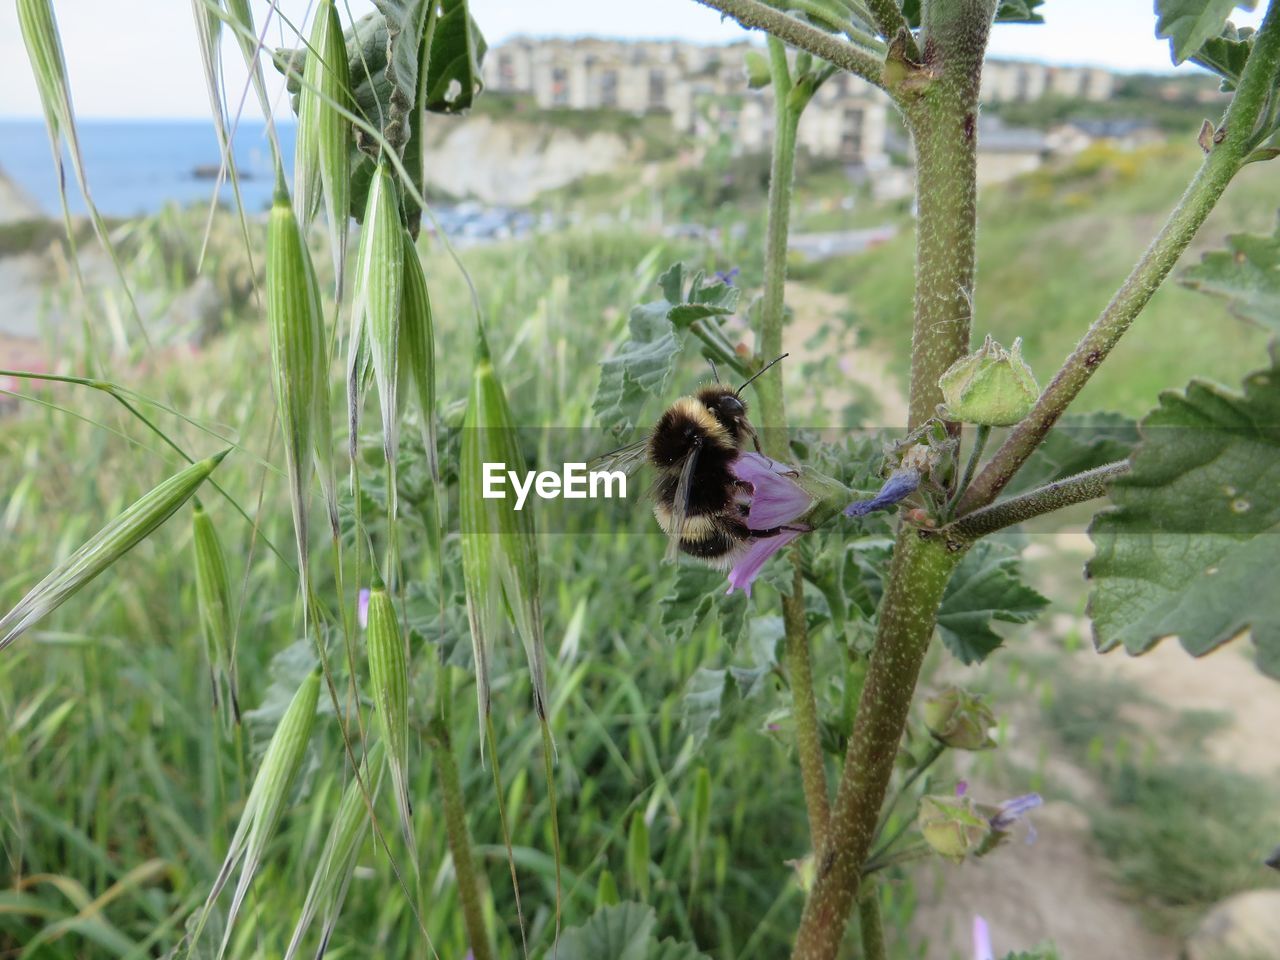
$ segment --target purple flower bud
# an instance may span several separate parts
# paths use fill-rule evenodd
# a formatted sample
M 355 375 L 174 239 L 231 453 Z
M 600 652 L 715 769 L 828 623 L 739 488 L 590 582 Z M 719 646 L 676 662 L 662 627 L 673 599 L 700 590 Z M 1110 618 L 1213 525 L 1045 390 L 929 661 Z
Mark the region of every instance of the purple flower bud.
M 717 271 L 714 275 L 714 279 L 728 286 L 735 286 L 734 282 L 740 273 L 740 269 L 736 266 L 727 271 Z
M 994 814 L 988 818 L 992 829 L 999 832 L 1006 832 L 1010 829 L 1029 812 L 1043 804 L 1043 798 L 1037 793 L 1029 793 L 1006 801 L 998 805 Z
M 956 797 L 962 797 L 966 795 L 968 788 L 968 784 L 966 780 L 959 780 L 956 785 L 955 791 Z
M 370 600 L 370 590 L 367 588 L 362 588 L 358 593 L 357 614 L 358 622 L 361 629 L 367 628 L 369 604 Z
M 863 517 L 874 511 L 885 509 L 903 500 L 918 488 L 921 478 L 920 472 L 912 467 L 902 467 L 890 475 L 874 498 L 854 502 L 844 509 L 844 515 L 852 517 Z
M 994 953 L 988 925 L 984 918 L 975 914 L 973 922 L 973 960 L 994 960 Z

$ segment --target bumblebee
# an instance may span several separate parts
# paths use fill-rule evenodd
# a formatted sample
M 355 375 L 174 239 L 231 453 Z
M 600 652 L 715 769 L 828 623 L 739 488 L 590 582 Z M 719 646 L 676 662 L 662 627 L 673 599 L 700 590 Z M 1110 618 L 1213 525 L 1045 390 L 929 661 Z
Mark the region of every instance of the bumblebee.
M 752 487 L 737 477 L 731 468 L 749 440 L 759 452 L 759 438 L 747 415 L 747 403 L 741 395 L 746 386 L 785 357 L 786 353 L 772 361 L 736 389 L 718 381 L 689 396 L 679 398 L 664 411 L 646 438 L 600 459 L 631 469 L 646 461 L 658 473 L 653 489 L 655 519 L 670 539 L 666 558 L 673 561 L 679 551 L 720 568 L 730 568 L 754 541 L 779 534 L 784 528 L 753 530 L 748 525 Z

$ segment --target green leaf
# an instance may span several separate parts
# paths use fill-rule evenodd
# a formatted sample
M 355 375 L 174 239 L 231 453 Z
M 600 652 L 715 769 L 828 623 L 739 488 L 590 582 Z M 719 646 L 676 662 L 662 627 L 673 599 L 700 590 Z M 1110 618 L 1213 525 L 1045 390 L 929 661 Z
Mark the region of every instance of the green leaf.
M 628 902 L 598 910 L 584 925 L 566 930 L 560 938 L 557 950 L 560 960 L 616 960 L 648 960 L 653 928 L 657 919 L 654 909 L 640 903 Z
M 1020 493 L 1127 457 L 1138 441 L 1138 429 L 1135 421 L 1121 414 L 1101 411 L 1082 415 L 1068 415 L 1061 418 L 1007 488 L 1010 494 Z
M 695 946 L 666 939 L 657 943 L 653 931 L 656 921 L 656 913 L 652 907 L 634 901 L 599 908 L 583 926 L 565 930 L 555 951 L 560 960 L 709 960 Z M 552 951 L 548 951 L 547 957 L 552 957 Z
M 374 6 L 383 16 L 387 29 L 385 74 L 389 89 L 386 101 L 387 111 L 382 117 L 382 133 L 392 147 L 401 153 L 409 141 L 416 118 L 413 112 L 418 90 L 419 59 L 422 47 L 422 39 L 430 4 L 427 0 L 373 0 Z
M 726 695 L 729 691 L 728 672 L 722 669 L 699 668 L 688 681 L 681 703 L 683 723 L 696 744 L 702 744 L 720 717 Z
M 1228 249 L 1204 254 L 1200 263 L 1186 271 L 1181 278 L 1182 284 L 1209 294 L 1226 298 L 1231 312 L 1239 318 L 1256 324 L 1276 334 L 1280 334 L 1280 225 L 1271 236 L 1243 234 L 1230 235 L 1227 239 Z
M 1280 456 L 1280 357 L 1273 356 L 1272 367 L 1247 376 L 1242 395 L 1209 383 L 1194 381 L 1182 392 L 1168 392 L 1141 424 L 1142 441 L 1131 458 L 1131 472 L 1113 482 L 1110 493 L 1114 508 L 1098 513 L 1089 531 L 1097 550 L 1087 569 L 1093 583 L 1089 606 L 1096 644 L 1103 651 L 1122 645 L 1132 654 L 1144 653 L 1164 637 L 1178 636 L 1187 652 L 1200 657 L 1251 627 L 1261 670 L 1280 679 L 1280 592 L 1275 591 L 1275 572 L 1280 562 Z
M 1243 6 L 1235 0 L 1156 0 L 1157 25 L 1155 30 L 1158 38 L 1169 39 L 1173 63 L 1178 64 L 1192 57 L 1211 39 L 1221 35 L 1231 12 L 1236 6 Z
M 428 61 L 425 106 L 433 112 L 456 113 L 469 109 L 483 88 L 481 66 L 487 47 L 486 43 L 469 11 L 467 0 L 443 0 L 439 17 L 432 35 Z
M 938 615 L 938 626 L 945 644 L 954 655 L 966 664 L 981 662 L 1002 643 L 1002 638 L 990 628 L 991 620 L 1012 623 L 1028 623 L 1048 604 L 1047 599 L 1021 581 L 1018 575 L 1019 555 L 1012 547 L 986 539 L 976 544 L 962 560 L 944 595 Z
M 737 304 L 738 290 L 721 282 L 704 283 L 704 273 L 699 272 L 686 284 L 683 264 L 677 262 L 658 279 L 665 298 L 633 308 L 629 321 L 630 337 L 614 356 L 601 362 L 601 376 L 593 408 L 605 426 L 617 435 L 633 428 L 648 398 L 665 397 L 667 382 L 681 348 L 677 334 L 695 321 L 732 314 Z
M 670 592 L 661 601 L 661 622 L 671 642 L 675 643 L 690 637 L 709 612 L 720 618 L 721 636 L 731 645 L 735 644 L 740 636 L 747 607 L 747 596 L 739 591 L 730 596 L 725 596 L 726 582 L 724 573 L 701 565 L 682 564 L 677 567 Z
M 1252 49 L 1254 29 L 1248 27 L 1237 28 L 1229 21 L 1220 35 L 1205 42 L 1198 52 L 1190 58 L 1195 63 L 1223 77 L 1221 88 L 1224 92 L 1234 91 L 1238 83 L 1245 64 Z

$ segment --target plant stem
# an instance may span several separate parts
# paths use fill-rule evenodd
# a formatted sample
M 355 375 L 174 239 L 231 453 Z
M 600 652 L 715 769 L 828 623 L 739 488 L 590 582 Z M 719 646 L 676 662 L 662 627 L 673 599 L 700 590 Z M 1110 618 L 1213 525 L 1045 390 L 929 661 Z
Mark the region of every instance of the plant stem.
M 759 362 L 767 362 L 782 354 L 789 221 L 798 124 L 804 103 L 792 103 L 792 82 L 783 42 L 771 36 L 768 41 L 775 111 L 775 126 L 771 164 L 764 272 L 764 293 L 757 338 Z M 792 593 L 783 596 L 786 662 L 792 692 L 798 756 L 814 852 L 823 849 L 830 805 L 821 743 L 804 606 L 803 579 L 798 558 L 793 551 L 794 574 Z M 763 449 L 774 459 L 790 460 L 781 367 L 755 381 L 761 405 L 761 437 Z
M 760 29 L 798 49 L 807 51 L 878 86 L 882 86 L 883 61 L 874 55 L 821 29 L 790 16 L 757 0 L 696 0 L 732 18 L 746 29 Z
M 941 396 L 937 378 L 968 349 L 975 257 L 976 195 L 976 113 L 981 64 L 997 0 L 951 0 L 924 4 L 925 68 L 934 79 L 902 106 L 916 145 L 918 222 L 910 425 L 915 428 L 934 415 Z M 826 845 L 819 855 L 817 874 L 797 934 L 792 960 L 835 960 L 859 889 L 863 866 L 873 840 L 923 660 L 934 631 L 937 611 L 947 584 L 964 551 L 952 548 L 935 534 L 904 524 L 900 529 L 878 616 L 877 635 L 828 828 Z
M 860 928 L 864 960 L 886 960 L 887 954 L 879 897 L 878 884 L 868 884 L 859 902 L 859 910 Z
M 885 805 L 876 830 L 877 836 L 881 833 L 893 809 L 914 783 L 939 759 L 946 749 L 946 745 L 935 739 L 931 744 L 928 752 L 918 765 L 906 776 L 895 792 L 891 800 Z M 885 847 L 890 846 L 896 837 L 888 842 Z
M 792 109 L 789 103 L 792 86 L 785 48 L 780 40 L 770 36 L 768 43 L 775 113 L 775 124 L 772 148 L 764 261 L 764 284 L 757 341 L 757 362 L 766 363 L 782 354 L 790 206 L 793 188 L 797 133 L 800 109 Z M 761 441 L 765 452 L 776 459 L 788 460 L 787 424 L 783 391 L 783 371 L 781 365 L 755 382 L 761 405 Z
M 904 35 L 906 52 L 910 59 L 918 61 L 920 57 L 920 52 L 906 18 L 903 14 L 899 0 L 867 0 L 867 7 L 873 18 L 876 28 L 885 39 L 891 42 L 900 34 Z
M 476 960 L 492 960 L 492 953 L 484 920 L 470 834 L 466 818 L 466 809 L 449 728 L 442 718 L 449 715 L 452 696 L 450 666 L 441 662 L 438 666 L 437 691 L 439 717 L 432 723 L 434 752 L 441 789 L 447 838 L 453 863 L 462 911 L 470 948 Z
M 969 513 L 942 528 L 941 534 L 957 541 L 972 541 L 999 530 L 1074 504 L 1104 496 L 1111 480 L 1129 471 L 1129 462 L 1125 460 L 1111 463 L 1057 481 Z
M 859 886 L 861 870 L 873 840 L 921 666 L 934 630 L 937 609 L 948 581 L 963 552 L 951 551 L 937 535 L 904 525 L 897 540 L 886 592 L 879 613 L 879 624 L 841 782 L 831 815 L 826 846 L 820 854 L 814 886 L 806 905 L 793 954 L 794 960 L 835 960 Z
M 1218 132 L 1222 142 L 1215 144 L 1158 235 L 1050 383 L 1027 418 L 1017 425 L 963 496 L 958 511 L 961 516 L 992 502 L 1040 443 L 1160 287 L 1254 147 L 1258 122 L 1280 72 L 1280 3 L 1272 2 L 1257 34 L 1237 90 Z
M 947 512 L 948 516 L 954 515 L 955 508 L 960 498 L 971 482 L 991 432 L 991 427 L 987 425 L 977 425 L 973 445 L 962 476 L 949 503 Z
M 812 850 L 823 850 L 829 817 L 830 804 L 813 682 L 812 667 L 803 596 L 803 579 L 798 558 L 793 552 L 795 566 L 793 593 L 782 597 L 786 642 L 786 662 L 793 700 L 793 715 L 796 731 L 796 743 L 810 827 Z

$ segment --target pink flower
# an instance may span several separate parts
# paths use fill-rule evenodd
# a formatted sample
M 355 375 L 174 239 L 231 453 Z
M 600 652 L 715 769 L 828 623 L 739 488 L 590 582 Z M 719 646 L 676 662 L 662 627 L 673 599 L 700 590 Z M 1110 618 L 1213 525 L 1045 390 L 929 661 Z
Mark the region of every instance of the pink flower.
M 358 597 L 357 612 L 358 622 L 361 629 L 367 628 L 368 613 L 370 598 L 370 590 L 367 588 L 362 588 L 359 592 Z
M 983 917 L 975 914 L 973 922 L 973 960 L 994 960 L 994 953 L 988 925 Z
M 796 522 L 813 507 L 813 498 L 793 480 L 794 469 L 753 452 L 740 454 L 731 466 L 736 477 L 751 487 L 750 508 L 746 523 L 751 531 L 781 530 L 772 535 L 755 540 L 730 570 L 728 594 L 739 588 L 750 596 L 752 583 L 770 557 L 789 543 L 810 530 L 809 526 Z

